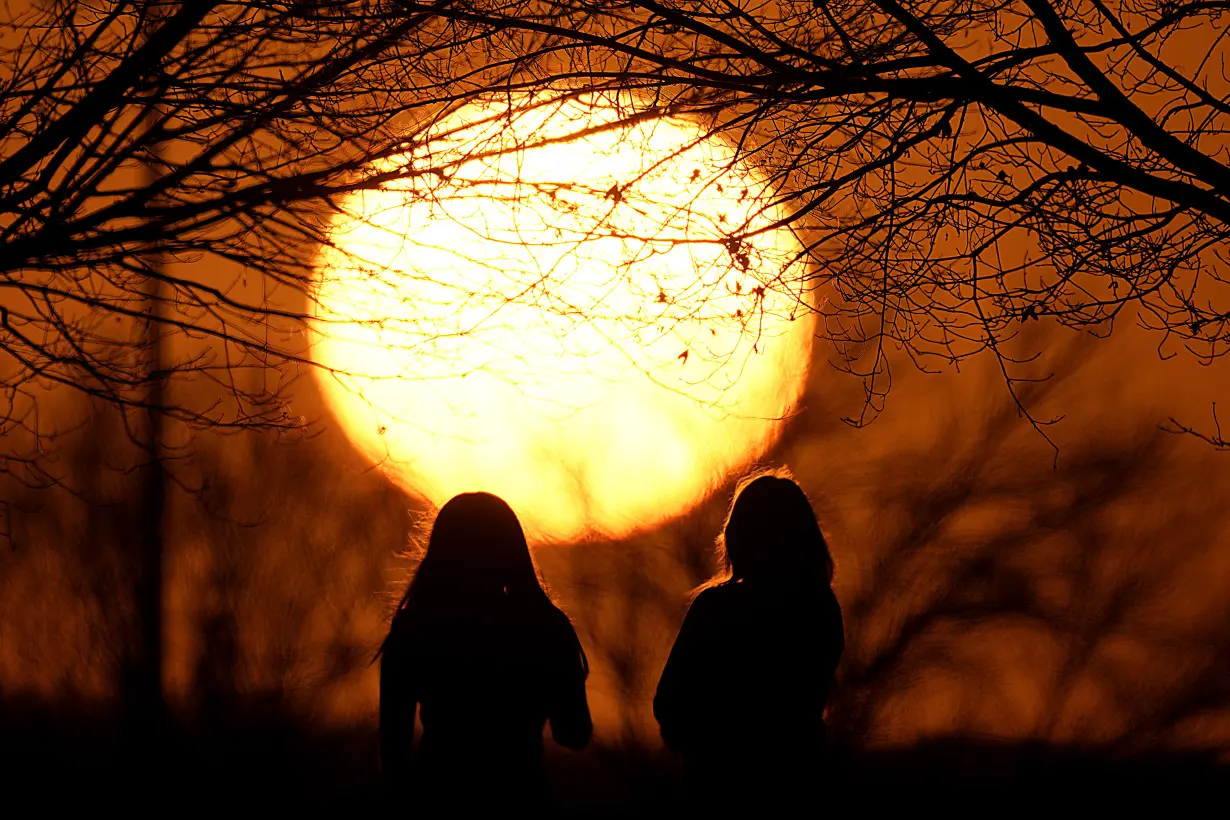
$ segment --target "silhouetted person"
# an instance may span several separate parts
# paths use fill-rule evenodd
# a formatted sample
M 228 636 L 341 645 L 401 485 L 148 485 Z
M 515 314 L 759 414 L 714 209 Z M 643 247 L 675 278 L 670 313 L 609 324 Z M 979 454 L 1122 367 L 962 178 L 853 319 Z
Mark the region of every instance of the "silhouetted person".
M 544 724 L 549 720 L 554 741 L 576 750 L 587 745 L 593 728 L 584 689 L 589 666 L 570 620 L 551 601 L 541 585 L 518 518 L 503 500 L 484 492 L 459 495 L 444 505 L 433 524 L 425 554 L 400 603 L 380 652 L 380 748 L 383 779 L 397 803 L 437 816 L 464 816 L 476 809 L 523 810 L 548 806 L 543 745 Z M 417 752 L 411 757 L 416 705 L 423 731 Z
M 797 483 L 780 475 L 766 474 L 741 482 L 718 543 L 726 568 L 702 587 L 688 611 L 664 669 L 653 704 L 665 745 L 683 755 L 686 788 L 695 808 L 721 813 L 772 808 L 797 814 L 824 800 L 818 789 L 825 776 L 825 706 L 844 643 L 841 610 L 831 588 L 833 562 L 810 503 Z

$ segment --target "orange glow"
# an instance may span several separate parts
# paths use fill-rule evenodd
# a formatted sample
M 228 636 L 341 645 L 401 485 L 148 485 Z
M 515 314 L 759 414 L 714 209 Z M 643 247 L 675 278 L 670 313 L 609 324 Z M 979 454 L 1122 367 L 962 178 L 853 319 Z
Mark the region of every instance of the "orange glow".
M 567 541 L 592 536 L 620 537 L 686 511 L 729 475 L 763 453 L 798 402 L 807 372 L 814 320 L 797 285 L 798 240 L 786 229 L 765 230 L 782 212 L 768 205 L 766 184 L 722 142 L 702 139 L 699 127 L 689 121 L 658 119 L 623 126 L 615 103 L 575 102 L 501 117 L 509 102 L 464 108 L 436 126 L 441 138 L 396 160 L 415 169 L 445 169 L 348 196 L 333 224 L 334 247 L 321 251 L 313 354 L 326 400 L 353 443 L 406 488 L 438 504 L 459 492 L 483 489 L 507 499 L 535 541 Z M 596 128 L 600 133 L 543 146 L 530 143 Z M 745 245 L 730 241 L 731 234 L 749 235 Z

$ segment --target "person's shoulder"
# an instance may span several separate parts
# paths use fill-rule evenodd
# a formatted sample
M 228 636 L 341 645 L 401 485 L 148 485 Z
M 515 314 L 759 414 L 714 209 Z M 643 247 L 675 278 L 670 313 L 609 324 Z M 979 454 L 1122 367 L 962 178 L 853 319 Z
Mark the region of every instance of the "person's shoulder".
M 422 648 L 420 630 L 414 629 L 405 611 L 401 609 L 392 619 L 389 630 L 380 648 L 379 655 L 382 665 L 388 664 L 395 665 L 405 662 L 408 657 Z
M 726 582 L 707 587 L 694 597 L 690 605 L 688 611 L 690 615 L 702 615 L 722 610 L 730 606 L 738 596 L 740 591 L 737 584 Z
M 571 619 L 565 612 L 551 601 L 542 609 L 540 614 L 547 628 L 554 634 L 574 637 L 576 633 L 574 625 Z
M 538 646 L 548 653 L 549 657 L 565 661 L 570 667 L 579 655 L 581 643 L 575 627 L 572 621 L 564 611 L 552 603 L 543 614 L 545 628 L 539 633 Z
M 551 603 L 547 608 L 548 617 L 555 625 L 572 629 L 572 620 L 558 605 Z
M 844 616 L 835 591 L 827 584 L 821 593 L 821 601 L 818 613 L 822 621 L 830 625 L 830 628 L 840 633 L 844 633 Z
M 826 585 L 823 590 L 822 594 L 824 605 L 830 612 L 834 612 L 840 616 L 841 612 L 840 604 L 836 592 L 830 585 Z

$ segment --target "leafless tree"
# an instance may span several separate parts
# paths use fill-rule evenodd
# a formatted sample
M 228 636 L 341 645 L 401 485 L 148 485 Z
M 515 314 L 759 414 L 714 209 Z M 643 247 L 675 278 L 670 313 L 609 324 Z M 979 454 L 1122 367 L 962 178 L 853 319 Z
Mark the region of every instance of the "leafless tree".
M 790 223 L 806 239 L 809 286 L 825 295 L 822 336 L 839 349 L 846 368 L 866 380 L 866 422 L 881 407 L 890 382 L 886 346 L 898 346 L 923 368 L 939 368 L 982 353 L 997 357 L 1013 394 L 1032 373 L 1011 341 L 1025 322 L 1045 320 L 1105 335 L 1122 316 L 1156 332 L 1161 355 L 1183 352 L 1208 363 L 1224 355 L 1228 334 L 1224 263 L 1230 172 L 1223 135 L 1229 108 L 1224 72 L 1226 4 L 1217 0 L 1158 2 L 1090 0 L 948 0 L 922 3 L 893 0 L 733 0 L 621 2 L 496 0 L 437 8 L 434 14 L 453 23 L 458 42 L 486 42 L 485 64 L 454 73 L 451 94 L 463 78 L 505 69 L 509 86 L 572 93 L 578 86 L 636 88 L 654 111 L 703 119 L 713 135 L 728 138 L 773 179 Z M 409 13 L 428 13 L 425 3 L 398 2 Z M 1215 431 L 1199 433 L 1218 446 L 1227 442 Z
M 136 454 L 116 466 L 142 472 L 143 520 L 133 533 L 138 558 L 130 572 L 138 623 L 125 667 L 126 687 L 139 710 L 158 710 L 162 579 L 161 515 L 165 477 L 183 478 L 163 465 L 182 455 L 167 427 L 296 430 L 303 422 L 289 411 L 282 388 L 291 366 L 305 357 L 294 341 L 310 314 L 311 261 L 326 237 L 331 198 L 408 172 L 403 168 L 376 174 L 370 163 L 404 150 L 407 113 L 429 101 L 411 92 L 439 34 L 431 16 L 369 3 L 71 2 L 34 0 L 5 7 L 0 62 L 0 424 L 5 440 L 0 477 L 34 486 L 81 487 L 67 464 L 58 469 L 49 442 L 67 429 L 89 425 L 92 413 L 117 413 Z M 216 381 L 224 398 L 201 405 L 176 383 Z M 279 288 L 298 295 L 288 301 L 275 295 Z M 248 276 L 261 284 L 258 295 L 247 285 Z
M 14 14 L 4 55 L 2 197 L 6 295 L 3 319 L 9 425 L 19 424 L 32 405 L 19 394 L 32 382 L 67 384 L 129 408 L 145 404 L 146 371 L 116 350 L 134 342 L 130 331 L 151 277 L 162 282 L 161 327 L 215 338 L 213 354 L 165 362 L 161 376 L 190 372 L 218 380 L 238 402 L 201 408 L 168 402 L 165 412 L 192 425 L 287 427 L 298 422 L 274 391 L 243 386 L 234 373 L 296 358 L 292 347 L 266 343 L 266 328 L 293 334 L 304 316 L 268 299 L 250 298 L 200 272 L 225 259 L 274 288 L 309 293 L 313 255 L 327 240 L 327 211 L 345 191 L 444 169 L 372 163 L 404 154 L 440 109 L 520 88 L 543 96 L 636 90 L 644 116 L 675 115 L 701 121 L 769 175 L 791 226 L 806 240 L 808 288 L 824 296 L 822 333 L 867 384 L 867 421 L 889 389 L 885 345 L 900 345 L 922 367 L 944 366 L 981 353 L 997 356 L 1012 390 L 1025 378 L 1010 342 L 1024 322 L 1043 319 L 1102 333 L 1124 314 L 1157 331 L 1163 353 L 1178 345 L 1205 361 L 1220 357 L 1228 335 L 1220 256 L 1230 167 L 1224 161 L 1225 79 L 1219 74 L 1226 4 L 1212 0 L 1182 3 L 963 0 L 925 4 L 878 0 L 768 3 L 722 0 L 694 3 L 516 0 L 475 3 L 360 2 L 337 4 L 170 3 L 38 3 Z M 730 226 L 732 254 L 766 227 Z M 141 164 L 158 170 L 148 181 L 124 175 Z M 152 270 L 151 258 L 195 263 Z

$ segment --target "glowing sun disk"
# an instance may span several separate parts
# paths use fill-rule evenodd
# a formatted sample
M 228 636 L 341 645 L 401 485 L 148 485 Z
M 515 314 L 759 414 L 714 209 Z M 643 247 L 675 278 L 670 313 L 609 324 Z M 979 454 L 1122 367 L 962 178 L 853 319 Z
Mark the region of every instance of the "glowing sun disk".
M 769 228 L 781 216 L 763 179 L 720 140 L 706 139 L 697 124 L 659 118 L 622 125 L 620 106 L 592 99 L 536 108 L 506 100 L 464 108 L 437 125 L 439 137 L 397 159 L 411 175 L 376 190 L 356 192 L 341 202 L 328 247 L 320 253 L 314 345 L 324 397 L 353 443 L 400 484 L 438 504 L 459 492 L 484 489 L 507 499 L 535 541 L 572 541 L 589 535 L 620 537 L 686 511 L 732 472 L 764 452 L 797 402 L 806 376 L 814 319 L 796 288 L 799 244 L 789 230 Z M 590 136 L 557 141 L 585 128 Z

